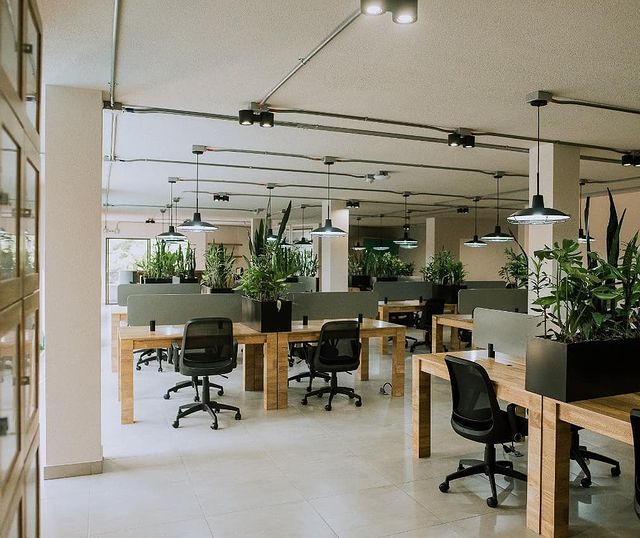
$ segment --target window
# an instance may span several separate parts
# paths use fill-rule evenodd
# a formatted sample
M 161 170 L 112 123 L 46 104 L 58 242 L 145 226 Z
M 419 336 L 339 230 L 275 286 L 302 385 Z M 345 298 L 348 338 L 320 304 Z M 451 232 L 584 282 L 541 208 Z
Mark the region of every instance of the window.
M 118 238 L 106 238 L 106 304 L 115 304 L 117 301 L 117 285 L 131 282 L 133 277 L 133 272 L 137 270 L 136 262 L 146 257 L 149 251 L 149 239 Z

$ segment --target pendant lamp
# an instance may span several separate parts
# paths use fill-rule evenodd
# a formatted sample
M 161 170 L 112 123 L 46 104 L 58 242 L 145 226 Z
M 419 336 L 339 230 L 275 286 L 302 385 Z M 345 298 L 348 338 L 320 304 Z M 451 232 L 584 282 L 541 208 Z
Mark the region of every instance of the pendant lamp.
M 510 224 L 527 225 L 532 225 L 555 224 L 567 221 L 571 216 L 559 210 L 552 208 L 545 208 L 543 196 L 540 193 L 540 107 L 547 104 L 547 100 L 538 99 L 531 101 L 531 105 L 537 107 L 537 157 L 536 180 L 536 193 L 532 198 L 532 203 L 531 207 L 515 212 L 506 219 Z
M 312 245 L 312 242 L 304 236 L 305 230 L 305 210 L 307 206 L 303 204 L 301 205 L 302 215 L 302 237 L 298 240 L 294 242 L 294 246 L 305 247 Z
M 324 161 L 327 166 L 327 217 L 323 226 L 317 228 L 311 231 L 311 235 L 326 237 L 334 237 L 347 235 L 347 232 L 339 228 L 333 226 L 330 217 L 330 166 L 334 164 L 335 160 L 325 157 Z
M 387 251 L 389 250 L 389 246 L 382 244 L 382 240 L 381 239 L 377 242 L 379 243 L 371 248 L 376 251 Z M 380 216 L 380 227 L 382 227 L 382 219 L 384 215 L 380 213 L 379 218 Z
M 357 224 L 357 240 L 356 244 L 351 247 L 352 250 L 357 251 L 361 251 L 366 250 L 366 247 L 360 244 L 360 222 L 362 217 L 358 217 L 356 218 Z
M 499 208 L 500 195 L 499 184 L 500 180 L 503 176 L 503 172 L 497 172 L 493 175 L 496 180 L 496 223 L 494 232 L 486 234 L 481 238 L 482 241 L 489 242 L 507 242 L 515 240 L 511 234 L 502 233 L 499 223 L 499 215 L 500 217 Z
M 273 233 L 272 224 L 272 214 L 271 210 L 272 198 L 272 191 L 274 188 L 274 184 L 267 184 L 267 188 L 269 192 L 269 195 L 267 211 L 267 215 L 266 219 L 268 228 L 266 239 L 267 242 L 272 243 L 277 241 L 278 237 L 277 235 Z
M 473 239 L 465 242 L 463 246 L 474 248 L 479 248 L 488 246 L 484 241 L 479 240 L 477 233 L 477 211 L 478 207 L 477 206 L 479 199 L 477 196 L 473 200 L 475 204 L 475 210 L 474 208 L 475 213 L 474 220 L 474 234 Z
M 585 206 L 584 215 L 584 222 L 586 230 L 586 235 L 584 230 L 582 227 L 582 216 L 581 209 L 582 191 L 585 181 L 580 181 L 579 186 L 579 204 L 580 208 L 579 213 L 579 230 L 577 242 L 583 244 L 594 242 L 595 240 L 589 233 L 589 226 L 588 217 L 590 201 L 590 197 L 587 197 Z
M 409 237 L 410 225 L 410 220 L 409 213 L 407 207 L 407 202 L 411 192 L 403 192 L 404 202 L 404 214 L 403 237 L 400 239 L 394 240 L 394 243 L 401 248 L 408 249 L 412 249 L 417 248 L 418 244 L 417 240 Z
M 192 153 L 196 155 L 196 207 L 192 219 L 186 220 L 177 228 L 182 231 L 201 232 L 211 232 L 218 229 L 216 226 L 208 222 L 201 220 L 201 215 L 199 211 L 199 156 L 203 154 L 204 150 L 203 146 L 193 146 Z
M 178 242 L 187 240 L 185 235 L 175 230 L 173 223 L 173 204 L 174 200 L 173 195 L 173 186 L 176 182 L 176 178 L 169 178 L 170 190 L 170 203 L 167 207 L 169 210 L 169 222 L 170 222 L 168 231 L 162 233 L 157 236 L 157 239 L 167 242 Z

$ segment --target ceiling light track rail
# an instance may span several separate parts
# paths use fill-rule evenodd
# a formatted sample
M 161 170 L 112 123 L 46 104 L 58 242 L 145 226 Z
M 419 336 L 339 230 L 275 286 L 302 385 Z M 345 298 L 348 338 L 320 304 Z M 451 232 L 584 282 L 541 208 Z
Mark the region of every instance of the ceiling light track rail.
M 588 107 L 631 114 L 640 115 L 640 109 L 625 107 L 620 106 L 577 99 L 572 99 L 555 96 L 552 96 L 549 101 L 556 104 L 564 104 Z

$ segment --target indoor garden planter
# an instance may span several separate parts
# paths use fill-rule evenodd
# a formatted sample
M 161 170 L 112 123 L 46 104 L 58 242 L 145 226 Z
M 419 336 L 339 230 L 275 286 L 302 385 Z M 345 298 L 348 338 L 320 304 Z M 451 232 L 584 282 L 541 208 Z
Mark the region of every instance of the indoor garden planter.
M 445 304 L 458 304 L 458 294 L 459 290 L 467 288 L 466 286 L 458 285 L 451 285 L 433 284 L 433 297 L 444 300 Z
M 242 299 L 242 315 L 243 323 L 257 331 L 266 333 L 269 332 L 287 332 L 291 330 L 292 310 L 292 302 L 284 300 L 274 301 L 260 301 L 243 296 Z
M 156 278 L 142 277 L 143 284 L 161 284 L 172 283 L 173 279 L 171 277 L 167 278 Z
M 566 402 L 624 394 L 640 391 L 640 339 L 603 340 L 566 343 L 541 337 L 531 337 L 527 344 L 525 384 L 526 390 L 561 401 Z
M 362 290 L 371 289 L 372 287 L 372 279 L 370 275 L 351 275 L 351 286 L 359 288 Z

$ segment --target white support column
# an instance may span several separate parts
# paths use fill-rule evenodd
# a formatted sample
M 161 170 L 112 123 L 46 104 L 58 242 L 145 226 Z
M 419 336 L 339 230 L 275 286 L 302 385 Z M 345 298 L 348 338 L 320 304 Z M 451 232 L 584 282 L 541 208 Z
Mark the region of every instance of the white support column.
M 569 214 L 572 218 L 564 223 L 553 225 L 529 225 L 527 232 L 526 248 L 528 256 L 532 257 L 534 252 L 547 246 L 552 246 L 554 242 L 560 242 L 566 238 L 577 238 L 578 228 L 579 194 L 580 154 L 579 148 L 549 143 L 540 144 L 540 192 L 544 197 L 545 207 L 552 207 Z M 536 191 L 536 172 L 537 150 L 534 146 L 529 153 L 529 204 L 532 196 Z M 530 290 L 529 295 L 530 304 L 535 298 Z
M 44 319 L 46 334 L 44 390 L 44 478 L 53 478 L 102 472 L 101 415 L 101 261 L 102 95 L 100 91 L 54 86 L 46 86 L 46 174 L 44 179 L 43 216 L 46 235 L 44 254 L 46 269 L 44 276 Z
M 425 263 L 434 255 L 436 250 L 435 243 L 436 219 L 433 217 L 429 217 L 425 219 L 425 228 L 426 232 L 425 237 Z
M 347 236 L 337 237 L 324 237 L 319 240 L 320 286 L 320 291 L 348 291 L 348 251 L 349 237 L 347 232 Z M 327 215 L 328 205 L 331 216 L 333 226 L 349 232 L 349 212 L 344 203 L 336 202 L 331 202 L 323 201 L 322 210 L 322 215 Z

